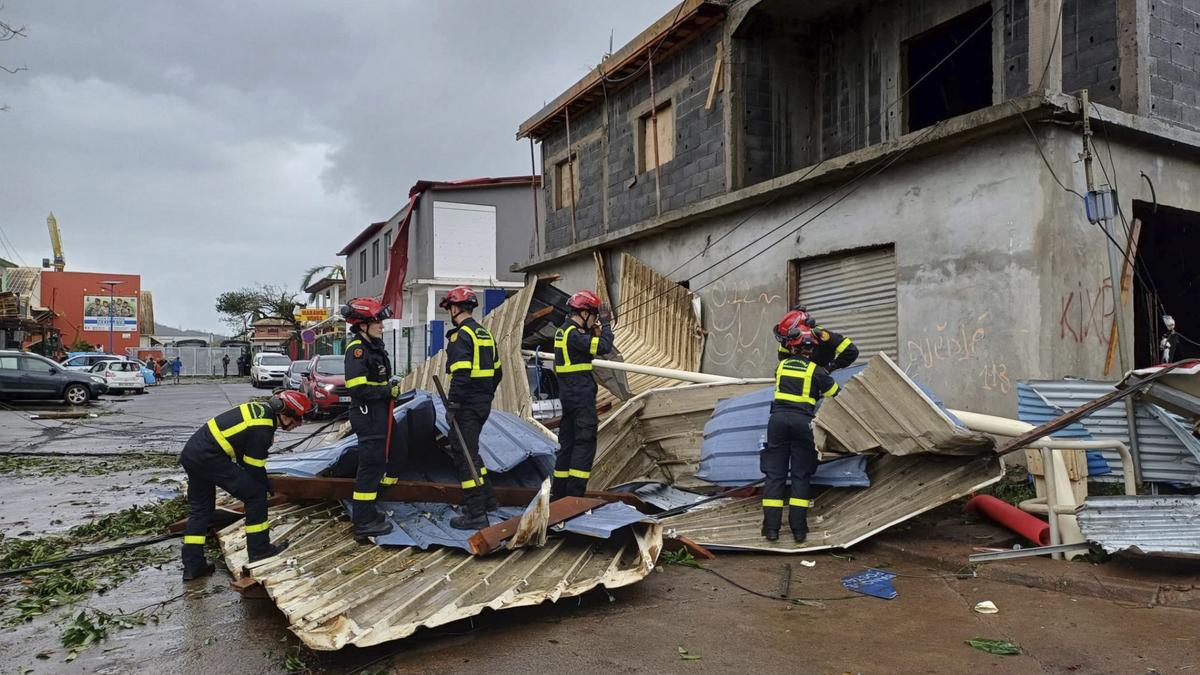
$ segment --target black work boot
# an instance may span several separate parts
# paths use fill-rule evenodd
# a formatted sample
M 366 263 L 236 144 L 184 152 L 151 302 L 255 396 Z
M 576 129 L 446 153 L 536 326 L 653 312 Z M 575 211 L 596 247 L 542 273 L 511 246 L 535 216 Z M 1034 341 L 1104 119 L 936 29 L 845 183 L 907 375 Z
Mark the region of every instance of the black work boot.
M 279 544 L 268 544 L 261 549 L 248 552 L 248 562 L 253 563 L 278 555 L 288 547 L 287 543 Z
M 486 496 L 485 507 L 485 512 L 490 512 L 498 510 L 500 507 L 497 497 L 496 498 L 492 484 L 489 482 L 482 487 Z
M 182 578 L 185 582 L 201 578 L 209 575 L 215 573 L 215 564 L 207 560 L 202 560 L 198 562 L 184 563 Z
M 789 525 L 792 531 L 795 543 L 801 543 L 805 541 L 808 533 L 807 520 L 807 515 L 806 511 L 799 514 L 795 513 L 795 508 L 789 515 Z
M 799 530 L 793 529 L 792 532 L 795 543 L 802 543 L 806 541 L 807 535 L 807 530 Z
M 376 519 L 366 523 L 356 523 L 353 528 L 355 539 L 360 543 L 368 543 L 367 538 L 382 536 L 388 534 L 394 530 L 393 525 L 390 520 L 379 515 Z
M 762 536 L 768 541 L 774 542 L 778 540 L 779 536 L 779 529 L 771 530 L 763 528 L 761 532 Z
M 480 530 L 488 527 L 490 523 L 485 513 L 479 514 L 473 514 L 468 510 L 462 514 L 451 519 L 449 524 L 452 528 L 464 530 Z

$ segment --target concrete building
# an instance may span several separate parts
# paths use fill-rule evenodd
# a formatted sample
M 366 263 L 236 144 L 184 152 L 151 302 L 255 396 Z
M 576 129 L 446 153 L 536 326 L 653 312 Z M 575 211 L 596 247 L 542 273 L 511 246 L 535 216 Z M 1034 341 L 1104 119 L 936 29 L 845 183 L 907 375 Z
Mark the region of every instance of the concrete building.
M 500 303 L 508 292 L 523 286 L 524 275 L 510 268 L 531 256 L 533 238 L 540 225 L 541 209 L 535 210 L 539 178 L 534 175 L 449 181 L 419 181 L 410 191 L 408 203 L 388 220 L 371 224 L 337 254 L 346 257 L 347 297 L 383 296 L 389 274 L 401 298 L 401 311 L 388 325 L 385 335 L 398 372 L 403 374 L 443 347 L 446 313 L 436 306 L 442 294 L 454 286 L 467 285 L 478 291 L 484 311 Z
M 628 252 L 700 295 L 707 338 L 702 368 L 721 375 L 770 375 L 776 358 L 770 327 L 792 304 L 805 304 L 820 321 L 855 338 L 866 354 L 884 349 L 909 373 L 933 386 L 955 407 L 1012 415 L 1017 380 L 1070 376 L 1117 379 L 1122 364 L 1155 362 L 1163 312 L 1175 315 L 1181 333 L 1200 339 L 1200 318 L 1193 313 L 1197 267 L 1191 259 L 1200 238 L 1200 6 L 1186 0 L 930 0 L 919 2 L 744 0 L 686 0 L 520 126 L 518 135 L 540 141 L 546 217 L 539 252 L 513 269 L 562 274 L 564 290 L 595 286 L 594 253 Z M 1085 116 L 1093 132 L 1095 185 L 1117 189 L 1119 210 L 1113 225 L 1122 252 L 1133 238 L 1137 263 L 1128 273 L 1131 289 L 1116 312 L 1122 255 L 1086 216 L 1081 194 L 1089 190 L 1083 152 Z M 1123 313 L 1122 349 L 1110 354 L 1115 318 Z M 1092 101 L 1084 110 L 1079 93 L 1086 88 Z

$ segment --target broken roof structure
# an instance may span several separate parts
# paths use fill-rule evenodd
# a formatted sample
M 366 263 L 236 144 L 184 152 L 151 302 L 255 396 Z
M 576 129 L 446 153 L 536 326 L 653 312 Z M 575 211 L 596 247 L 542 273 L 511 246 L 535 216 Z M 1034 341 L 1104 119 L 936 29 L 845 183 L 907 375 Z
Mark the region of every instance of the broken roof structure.
M 1200 497 L 1180 495 L 1170 496 L 1139 495 L 1135 496 L 1089 496 L 1078 514 L 1079 527 L 1086 538 L 1101 545 L 1109 553 L 1126 550 L 1150 554 L 1200 556 Z

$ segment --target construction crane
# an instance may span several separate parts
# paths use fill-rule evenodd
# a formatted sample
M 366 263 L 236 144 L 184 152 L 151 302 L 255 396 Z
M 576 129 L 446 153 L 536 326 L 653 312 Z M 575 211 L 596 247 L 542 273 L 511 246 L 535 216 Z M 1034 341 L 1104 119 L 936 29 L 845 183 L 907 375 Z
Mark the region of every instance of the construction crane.
M 65 263 L 58 224 L 52 211 L 48 216 L 46 220 L 52 245 L 54 257 L 53 262 L 54 271 L 61 272 L 65 270 Z

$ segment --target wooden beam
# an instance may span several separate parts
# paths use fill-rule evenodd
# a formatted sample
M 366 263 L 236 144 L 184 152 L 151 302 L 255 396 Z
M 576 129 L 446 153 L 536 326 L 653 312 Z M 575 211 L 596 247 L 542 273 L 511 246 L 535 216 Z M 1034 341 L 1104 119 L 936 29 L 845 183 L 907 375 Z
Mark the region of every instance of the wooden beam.
M 692 554 L 694 558 L 705 560 L 714 560 L 718 557 L 708 549 L 698 544 L 687 537 L 677 535 L 672 537 L 664 537 L 663 544 L 663 550 L 674 552 L 680 550 L 686 550 Z
M 273 475 L 269 478 L 273 491 L 278 495 L 285 495 L 294 501 L 309 500 L 350 500 L 354 491 L 354 479 L 321 477 L 307 478 Z M 463 503 L 464 491 L 459 484 L 446 484 L 418 481 L 401 481 L 394 485 L 379 488 L 379 501 L 432 502 L 455 504 Z M 537 493 L 538 488 L 495 485 L 494 490 L 497 499 L 503 506 L 526 506 Z M 585 496 L 608 502 L 622 502 L 640 509 L 646 508 L 641 499 L 632 494 L 589 491 Z
M 716 49 L 714 65 L 712 77 L 710 83 L 708 94 L 705 106 L 705 110 L 710 110 L 713 105 L 716 93 L 722 80 L 723 62 L 723 41 L 716 42 Z
M 469 538 L 469 544 L 474 555 L 484 555 L 500 549 L 504 542 L 516 532 L 523 516 L 516 516 L 501 523 L 482 529 Z M 547 526 L 553 526 L 605 504 L 605 500 L 589 498 L 565 497 L 550 503 L 550 512 Z
M 552 313 L 556 309 L 553 305 L 549 305 L 543 308 L 527 314 L 525 321 L 525 326 L 528 326 L 537 321 Z
M 1124 262 L 1119 287 L 1121 292 L 1118 299 L 1116 294 L 1117 288 L 1113 288 L 1114 301 L 1119 302 L 1123 305 L 1128 303 L 1131 291 L 1139 237 L 1142 222 L 1139 218 L 1134 218 L 1127 247 L 1128 255 Z M 1117 317 L 1119 313 L 1114 312 L 1110 330 L 1110 335 L 1103 374 L 1107 376 L 1110 372 L 1119 343 L 1120 337 Z M 1132 339 L 1130 336 L 1125 339 Z

